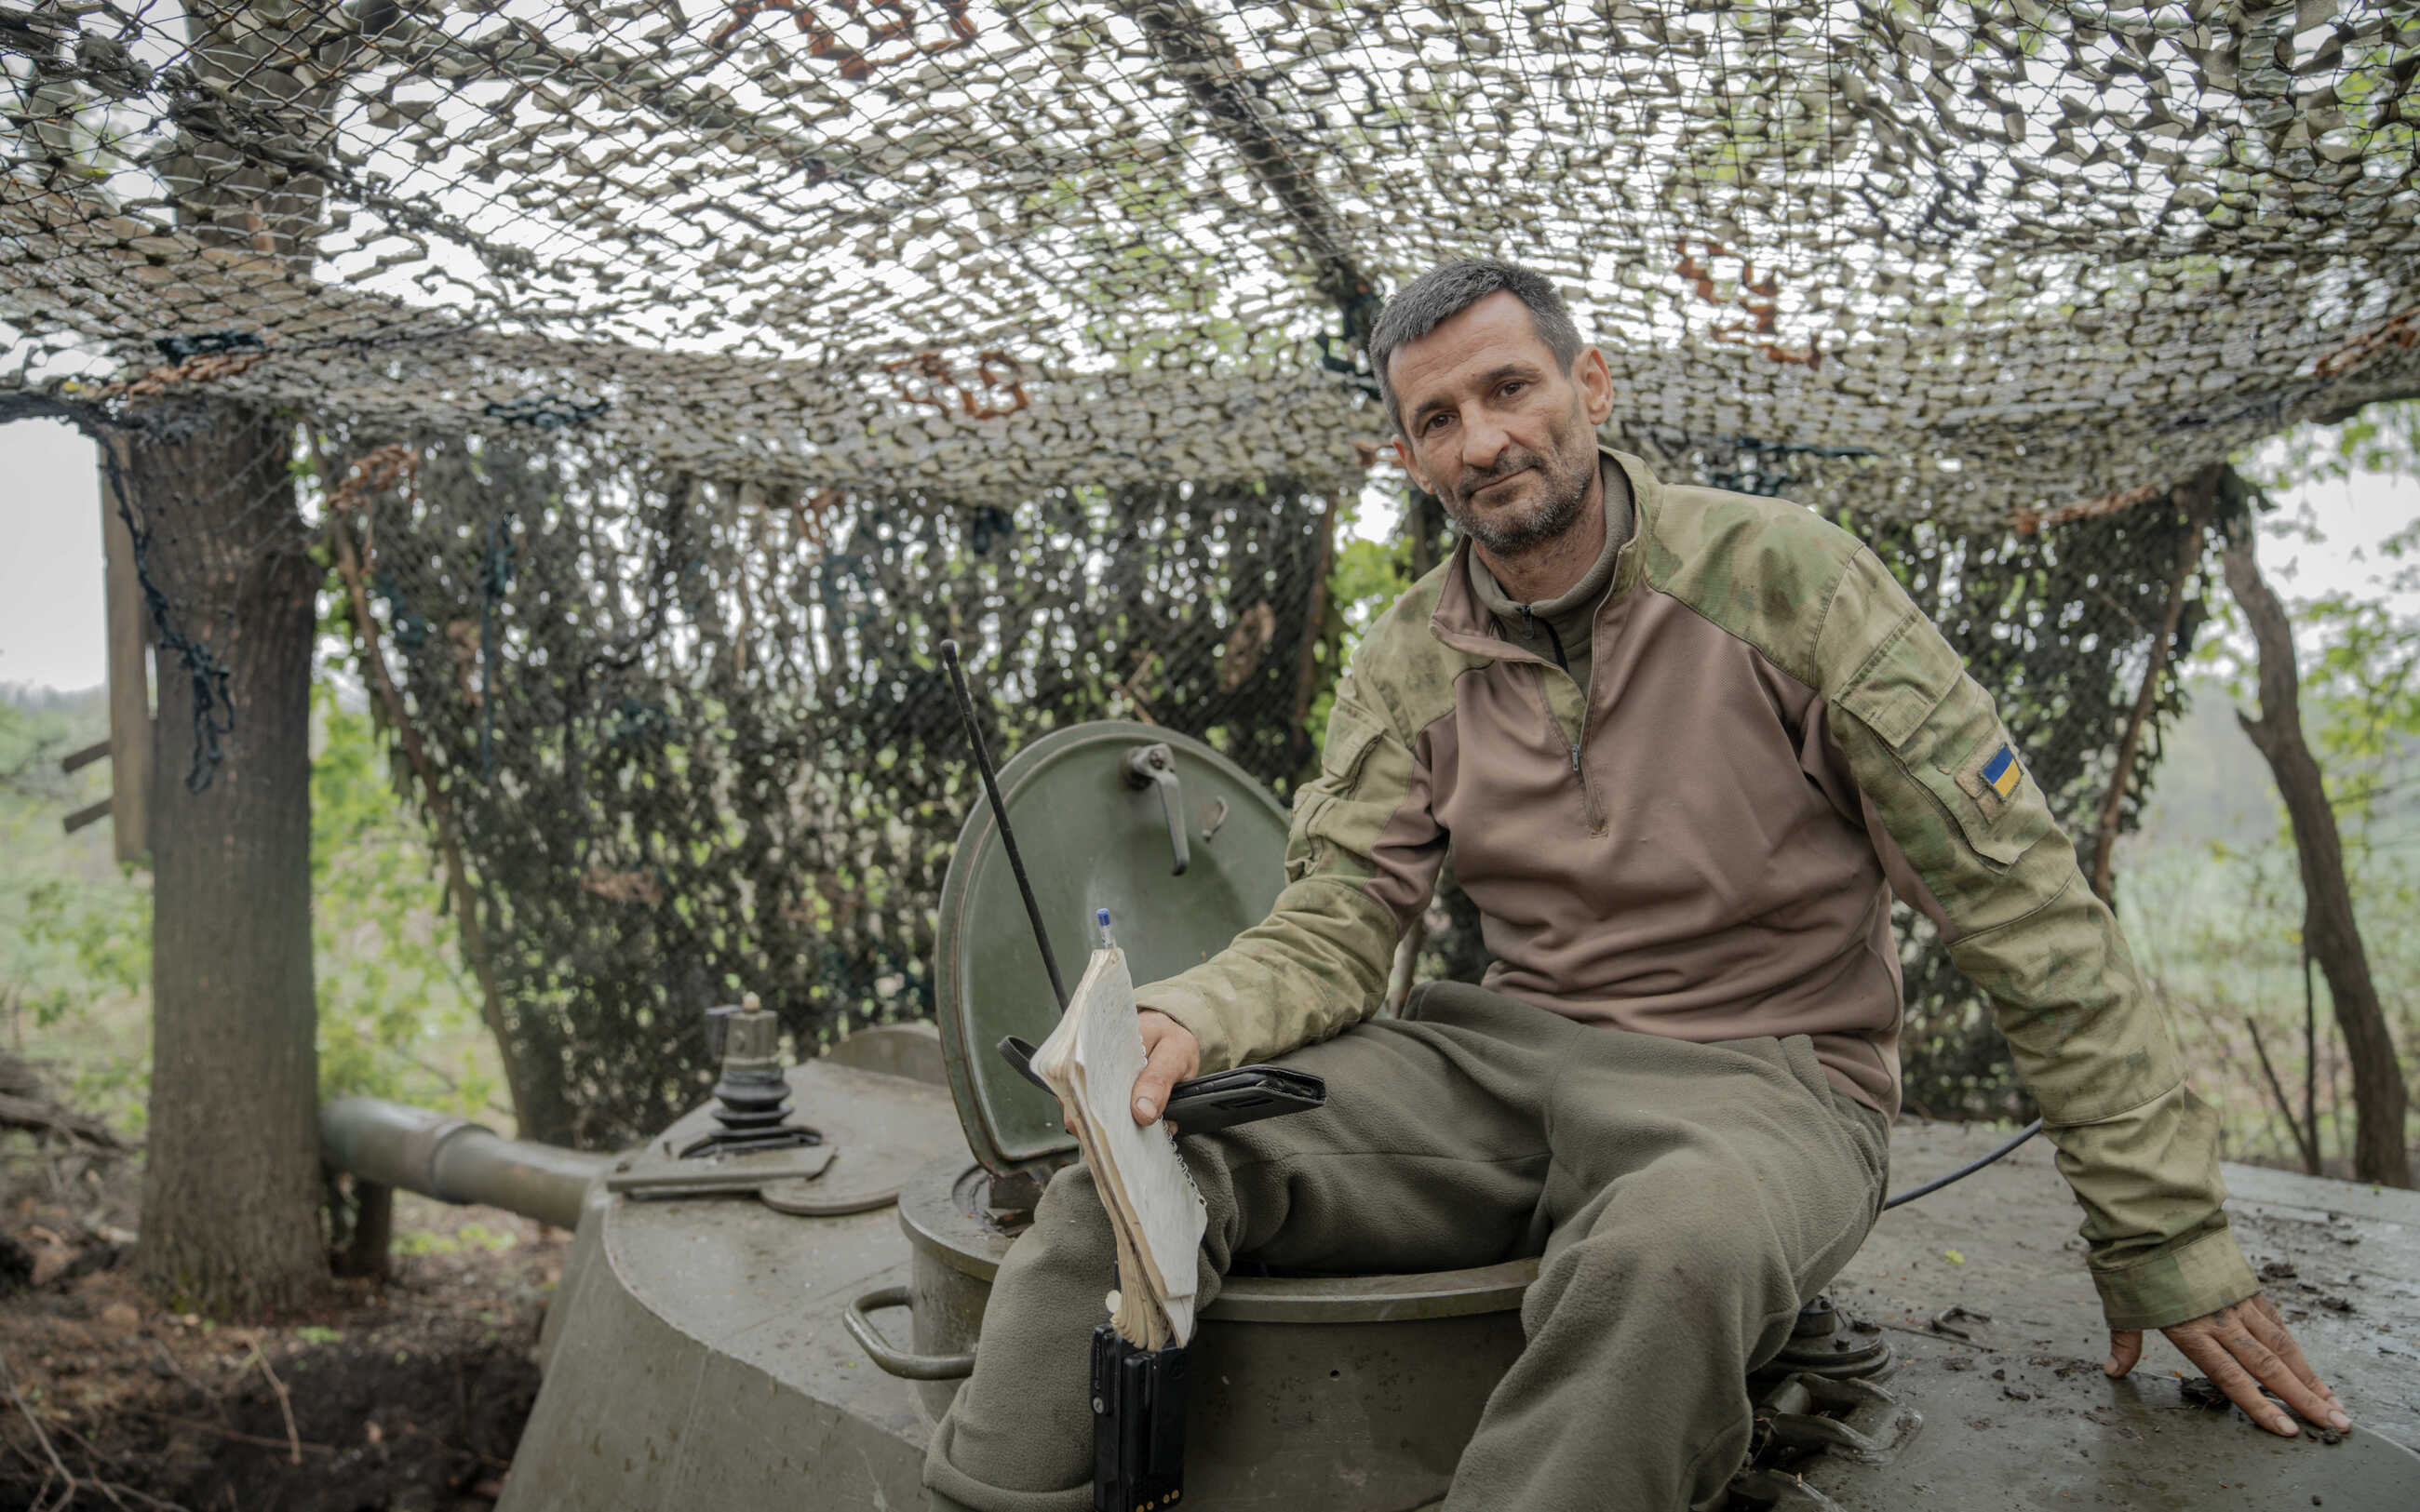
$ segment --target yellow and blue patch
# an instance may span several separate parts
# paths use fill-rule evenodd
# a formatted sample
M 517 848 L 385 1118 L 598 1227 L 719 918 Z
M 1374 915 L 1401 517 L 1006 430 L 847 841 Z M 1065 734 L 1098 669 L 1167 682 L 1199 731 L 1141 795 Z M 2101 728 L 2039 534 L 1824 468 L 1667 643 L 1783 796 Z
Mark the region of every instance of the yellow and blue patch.
M 1983 782 L 2003 800 L 2008 799 L 2015 793 L 2023 775 L 2011 746 L 2004 742 L 1995 753 L 1985 762 L 1980 772 Z

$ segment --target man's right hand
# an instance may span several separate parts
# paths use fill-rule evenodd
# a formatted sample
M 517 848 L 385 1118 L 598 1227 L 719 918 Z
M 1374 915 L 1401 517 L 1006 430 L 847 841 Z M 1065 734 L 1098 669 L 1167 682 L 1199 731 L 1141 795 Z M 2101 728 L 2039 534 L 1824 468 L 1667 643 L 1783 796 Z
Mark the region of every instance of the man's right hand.
M 1175 1084 L 1197 1075 L 1202 1061 L 1197 1038 L 1178 1022 L 1156 1010 L 1141 1009 L 1138 1019 L 1147 1062 L 1135 1085 L 1132 1110 L 1138 1125 L 1148 1125 L 1158 1119 Z
M 1155 1010 L 1141 1009 L 1139 1012 L 1139 1025 L 1147 1062 L 1135 1083 L 1131 1111 L 1138 1125 L 1149 1125 L 1159 1118 L 1175 1085 L 1199 1073 L 1201 1059 L 1197 1037 L 1173 1019 Z M 1063 1125 L 1071 1135 L 1076 1130 L 1063 1115 Z

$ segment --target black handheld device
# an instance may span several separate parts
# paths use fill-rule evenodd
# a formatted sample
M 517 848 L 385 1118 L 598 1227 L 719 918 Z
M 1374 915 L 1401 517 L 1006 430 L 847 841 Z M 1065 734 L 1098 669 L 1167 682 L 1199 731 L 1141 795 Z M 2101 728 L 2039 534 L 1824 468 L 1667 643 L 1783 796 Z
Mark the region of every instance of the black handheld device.
M 1092 1379 L 1094 1417 L 1094 1512 L 1160 1512 L 1182 1502 L 1186 1417 L 1188 1379 L 1187 1350 L 1180 1345 L 1151 1351 L 1123 1339 L 1109 1323 L 1096 1324 L 1092 1342 Z
M 1326 1095 L 1325 1081 L 1317 1075 L 1273 1065 L 1258 1064 L 1219 1072 L 1176 1083 L 1163 1114 L 1181 1134 L 1204 1133 L 1324 1105 Z M 1047 1094 L 1052 1090 L 1031 1064 L 1034 1047 L 1017 1036 L 1005 1036 L 998 1042 L 999 1053 L 1014 1069 Z

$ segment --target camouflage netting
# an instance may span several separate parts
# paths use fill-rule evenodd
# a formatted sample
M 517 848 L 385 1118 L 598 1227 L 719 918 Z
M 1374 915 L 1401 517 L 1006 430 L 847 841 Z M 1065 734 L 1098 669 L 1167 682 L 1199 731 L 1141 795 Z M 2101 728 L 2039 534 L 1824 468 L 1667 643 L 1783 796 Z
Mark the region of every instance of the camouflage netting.
M 807 1034 L 840 1015 L 919 1011 L 932 879 L 966 797 L 928 641 L 955 628 L 1001 698 L 1003 744 L 1066 718 L 1138 713 L 1218 737 L 1281 789 L 1309 756 L 1305 721 L 1342 627 L 1324 601 L 1335 504 L 1392 482 L 1357 346 L 1386 292 L 1449 255 L 1495 251 L 1552 270 L 1614 365 L 1618 440 L 1668 472 L 1800 497 L 1874 539 L 1994 687 L 2043 783 L 2088 836 L 2176 584 L 2186 526 L 2171 486 L 2283 425 L 2420 389 L 2414 6 L 1782 3 L 1778 5 L 981 4 L 958 0 L 636 0 L 626 4 L 66 0 L 0 11 L 0 320 L 12 333 L 0 403 L 67 405 L 135 439 L 166 399 L 200 395 L 294 418 L 310 477 L 275 502 L 342 522 L 423 758 L 405 776 L 458 822 L 505 1027 L 541 1132 L 606 1139 L 688 1098 L 672 1063 L 702 1002 L 753 985 Z M 1918 1091 L 1940 1109 L 1990 1106 L 2002 1089 L 1988 1034 L 1918 944 L 1912 993 L 1942 1027 Z
M 2413 386 L 2415 7 L 2301 4 L 975 4 L 970 0 L 631 0 L 622 4 L 282 0 L 58 0 L 0 21 L 13 102 L 0 215 L 0 315 L 23 331 L 21 381 L 140 370 L 180 337 L 224 393 L 396 424 L 457 429 L 495 414 L 580 415 L 613 446 L 733 479 L 1008 500 L 1041 486 L 1290 475 L 1341 488 L 1385 429 L 1346 371 L 1376 298 L 1450 254 L 1499 248 L 1554 271 L 1610 354 L 1632 427 L 1872 449 L 1885 465 L 1824 469 L 1826 497 L 1882 514 L 2001 516 L 2174 479 L 2293 419 Z
M 935 902 L 960 822 L 979 798 L 957 711 L 933 651 L 943 637 L 963 641 L 994 714 L 986 743 L 1006 752 L 1060 725 L 1107 716 L 1151 719 L 1205 737 L 1280 791 L 1311 756 L 1304 717 L 1327 669 L 1314 657 L 1327 501 L 1283 485 L 1041 490 L 1012 512 L 935 497 L 832 498 L 808 517 L 695 475 L 635 470 L 582 443 L 527 449 L 416 436 L 410 469 L 380 474 L 376 455 L 343 474 L 388 486 L 357 490 L 374 622 L 471 855 L 525 1122 L 555 1137 L 604 1142 L 658 1125 L 700 1096 L 699 1010 L 754 990 L 807 1045 L 844 1023 L 931 1014 Z

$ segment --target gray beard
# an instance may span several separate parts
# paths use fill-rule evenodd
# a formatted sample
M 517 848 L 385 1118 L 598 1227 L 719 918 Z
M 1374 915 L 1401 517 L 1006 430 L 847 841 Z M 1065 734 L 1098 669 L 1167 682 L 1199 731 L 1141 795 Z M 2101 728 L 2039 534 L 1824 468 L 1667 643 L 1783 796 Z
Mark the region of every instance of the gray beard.
M 1562 535 L 1575 524 L 1583 512 L 1590 473 L 1598 462 L 1592 451 L 1587 458 L 1590 469 L 1570 479 L 1559 479 L 1544 473 L 1542 458 L 1522 465 L 1538 467 L 1550 487 L 1546 496 L 1523 514 L 1510 517 L 1480 518 L 1468 507 L 1467 499 L 1445 501 L 1448 514 L 1464 532 L 1498 559 L 1516 559 Z M 1470 482 L 1471 492 L 1520 469 L 1509 469 Z

